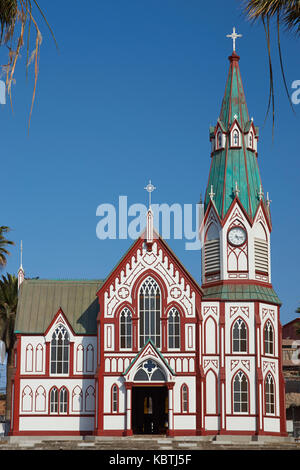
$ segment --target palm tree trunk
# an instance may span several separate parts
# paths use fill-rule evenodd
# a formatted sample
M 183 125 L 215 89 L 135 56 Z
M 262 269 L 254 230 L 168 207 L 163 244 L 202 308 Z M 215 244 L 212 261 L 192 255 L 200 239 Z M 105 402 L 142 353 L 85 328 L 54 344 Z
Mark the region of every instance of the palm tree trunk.
M 11 416 L 11 412 L 12 392 L 11 394 L 12 387 L 11 387 L 14 374 L 13 354 L 13 350 L 9 350 L 7 359 L 6 378 L 6 405 L 5 414 L 6 426 L 10 425 Z

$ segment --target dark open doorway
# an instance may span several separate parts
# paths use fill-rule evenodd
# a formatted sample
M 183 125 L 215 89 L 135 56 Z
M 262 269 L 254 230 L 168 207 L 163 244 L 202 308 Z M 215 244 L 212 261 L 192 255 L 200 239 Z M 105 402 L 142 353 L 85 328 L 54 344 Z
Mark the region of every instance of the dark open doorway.
M 138 386 L 132 388 L 132 428 L 134 434 L 162 434 L 166 433 L 168 426 L 168 392 L 167 387 L 163 386 L 153 387 L 149 386 Z

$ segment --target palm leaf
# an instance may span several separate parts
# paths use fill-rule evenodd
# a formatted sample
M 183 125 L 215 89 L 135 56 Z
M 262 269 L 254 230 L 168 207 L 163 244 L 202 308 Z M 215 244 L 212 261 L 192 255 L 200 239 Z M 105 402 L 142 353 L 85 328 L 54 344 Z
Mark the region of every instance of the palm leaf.
M 271 102 L 272 100 L 272 129 L 274 134 L 275 110 L 275 105 L 273 73 L 271 54 L 270 21 L 273 17 L 276 18 L 277 28 L 277 43 L 280 62 L 281 73 L 285 89 L 291 109 L 295 112 L 289 93 L 283 63 L 280 36 L 280 27 L 282 26 L 289 31 L 294 31 L 296 35 L 300 35 L 300 0 L 247 0 L 242 2 L 244 3 L 244 13 L 252 23 L 261 20 L 265 30 L 268 53 L 270 79 L 269 90 L 269 98 L 267 107 L 266 118 L 268 115 L 270 110 Z
M 11 91 L 17 62 L 19 59 L 27 34 L 27 51 L 26 76 L 28 72 L 28 67 L 33 60 L 34 64 L 34 84 L 32 96 L 32 100 L 29 117 L 28 129 L 29 129 L 36 92 L 38 73 L 38 68 L 40 48 L 42 41 L 42 36 L 37 22 L 32 12 L 33 5 L 46 24 L 55 43 L 58 48 L 54 34 L 37 0 L 0 0 L 0 44 L 6 46 L 8 50 L 8 63 L 2 66 L 2 70 L 5 72 L 7 93 L 12 106 L 12 95 Z M 29 54 L 32 24 L 35 30 L 35 40 L 33 52 Z M 17 26 L 20 27 L 18 31 Z

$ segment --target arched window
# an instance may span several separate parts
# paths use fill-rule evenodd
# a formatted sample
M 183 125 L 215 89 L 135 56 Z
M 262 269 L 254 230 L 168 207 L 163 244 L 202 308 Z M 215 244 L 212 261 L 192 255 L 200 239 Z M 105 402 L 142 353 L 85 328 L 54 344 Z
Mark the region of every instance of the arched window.
M 144 282 L 140 288 L 139 303 L 140 325 L 140 347 L 143 347 L 149 339 L 153 342 L 156 347 L 160 347 L 160 327 L 161 305 L 161 295 L 159 286 L 153 278 L 149 277 Z
M 244 322 L 241 318 L 238 318 L 234 324 L 232 331 L 232 348 L 233 352 L 247 352 L 247 328 Z
M 68 393 L 67 388 L 63 387 L 59 390 L 55 387 L 53 387 L 50 392 L 50 414 L 67 414 L 68 410 Z
M 273 378 L 271 374 L 268 374 L 265 381 L 265 397 L 266 409 L 266 413 L 273 414 L 275 413 L 275 397 L 274 382 Z
M 67 374 L 69 370 L 69 335 L 66 329 L 60 324 L 55 330 L 52 336 L 51 347 L 51 374 Z
M 250 132 L 249 137 L 249 148 L 253 149 L 253 132 Z
M 182 411 L 183 413 L 187 413 L 188 411 L 188 389 L 187 385 L 184 384 L 181 389 L 181 401 Z
M 168 347 L 171 349 L 179 349 L 180 347 L 180 315 L 177 309 L 173 307 L 173 308 L 170 309 L 168 316 Z
M 50 413 L 53 414 L 59 413 L 58 412 L 58 391 L 56 387 L 55 387 L 51 389 L 50 396 Z
M 218 149 L 221 148 L 222 148 L 222 134 L 220 130 L 217 135 L 217 141 Z
M 245 375 L 241 370 L 235 376 L 233 382 L 233 409 L 235 413 L 248 413 L 248 381 Z
M 134 377 L 134 381 L 166 381 L 167 379 L 165 373 L 157 363 L 151 359 L 148 359 L 141 364 L 140 364 Z
M 267 321 L 267 322 L 264 329 L 264 339 L 265 353 L 268 354 L 274 354 L 274 334 L 273 327 L 270 321 Z
M 118 411 L 118 388 L 116 384 L 112 386 L 112 411 L 113 413 L 117 413 Z
M 60 390 L 59 395 L 59 413 L 62 414 L 67 414 L 68 408 L 68 392 L 66 388 L 64 387 L 63 386 Z
M 132 345 L 132 318 L 130 310 L 128 308 L 124 308 L 121 313 L 120 316 L 120 347 L 123 349 L 131 349 Z
M 235 147 L 239 146 L 239 132 L 236 128 L 233 132 L 233 146 L 237 146 Z

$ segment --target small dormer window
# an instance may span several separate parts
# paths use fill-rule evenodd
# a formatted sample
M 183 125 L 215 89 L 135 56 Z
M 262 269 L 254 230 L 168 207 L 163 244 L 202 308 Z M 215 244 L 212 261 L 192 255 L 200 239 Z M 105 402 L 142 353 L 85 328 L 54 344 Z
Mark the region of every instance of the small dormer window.
M 233 145 L 234 147 L 238 147 L 239 145 L 239 132 L 236 128 L 233 132 L 232 139 Z
M 221 131 L 219 131 L 217 137 L 217 142 L 218 148 L 222 148 L 222 135 Z
M 249 137 L 249 148 L 253 149 L 253 132 L 250 132 Z

